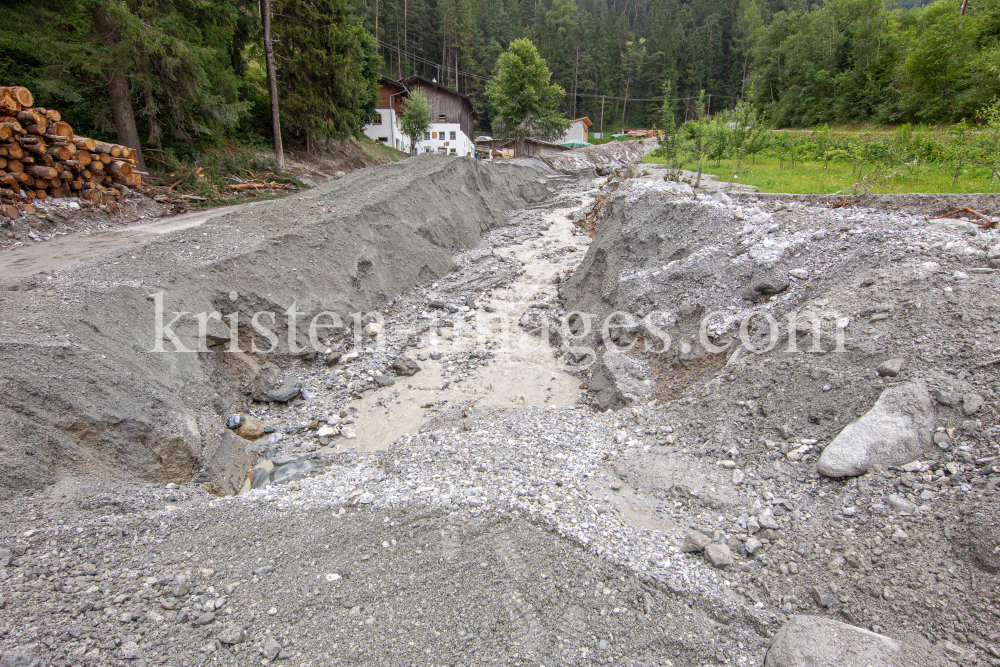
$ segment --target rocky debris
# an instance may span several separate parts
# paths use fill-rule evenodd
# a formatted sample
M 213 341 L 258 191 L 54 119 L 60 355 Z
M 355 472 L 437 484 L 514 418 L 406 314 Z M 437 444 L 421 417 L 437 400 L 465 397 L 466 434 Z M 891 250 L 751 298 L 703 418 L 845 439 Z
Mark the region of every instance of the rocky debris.
M 392 368 L 401 376 L 411 377 L 421 370 L 420 366 L 414 361 L 408 357 L 404 356 L 399 356 L 392 362 Z
M 217 638 L 222 644 L 231 645 L 239 644 L 243 642 L 245 638 L 245 633 L 243 628 L 235 623 L 231 622 L 225 625 L 217 634 Z
M 726 568 L 734 563 L 731 552 L 728 546 L 724 544 L 717 544 L 713 543 L 705 546 L 705 554 L 712 566 L 718 568 Z
M 374 377 L 376 384 L 380 387 L 387 387 L 395 385 L 395 380 L 391 377 L 387 375 L 381 374 L 376 374 Z
M 871 667 L 875 665 L 882 667 L 944 667 L 947 663 L 940 654 L 929 648 L 905 643 L 880 634 L 828 618 L 800 615 L 794 615 L 776 634 L 766 656 L 764 667 Z
M 963 411 L 966 416 L 972 416 L 979 412 L 984 403 L 983 397 L 975 393 L 970 393 L 963 396 L 962 407 Z
M 844 477 L 864 474 L 874 465 L 899 465 L 908 462 L 921 455 L 931 445 L 935 416 L 925 382 L 912 382 L 887 388 L 872 408 L 862 417 L 845 428 L 824 450 L 818 462 L 818 471 L 829 477 Z
M 36 644 L 16 648 L 12 650 L 4 652 L 0 655 L 0 667 L 44 667 L 41 658 L 41 647 Z
M 879 365 L 877 369 L 877 374 L 881 377 L 895 378 L 900 374 L 905 360 L 901 358 L 894 358 L 886 361 Z
M 703 533 L 695 531 L 686 534 L 681 547 L 681 551 L 688 553 L 695 553 L 703 551 L 711 542 L 711 539 Z
M 286 403 L 300 396 L 303 384 L 296 378 L 284 376 L 279 368 L 273 364 L 268 363 L 261 367 L 254 378 L 251 396 L 254 401 Z
M 244 416 L 236 430 L 236 434 L 245 439 L 253 441 L 262 437 L 265 433 L 265 426 L 263 422 L 255 417 L 251 416 Z

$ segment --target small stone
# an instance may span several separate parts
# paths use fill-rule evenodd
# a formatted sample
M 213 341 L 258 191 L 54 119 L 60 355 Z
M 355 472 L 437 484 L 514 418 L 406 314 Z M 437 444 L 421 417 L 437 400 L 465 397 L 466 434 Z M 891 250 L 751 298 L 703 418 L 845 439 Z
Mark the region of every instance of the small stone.
M 681 551 L 688 553 L 694 553 L 702 551 L 711 541 L 709 537 L 702 533 L 694 530 L 686 535 L 681 546 Z
M 225 625 L 217 634 L 217 638 L 222 644 L 232 645 L 242 643 L 246 637 L 243 628 L 235 623 L 231 622 Z
M 966 416 L 970 416 L 979 412 L 983 405 L 984 401 L 983 397 L 974 393 L 964 395 L 962 405 L 963 411 Z
M 121 646 L 119 650 L 119 655 L 121 659 L 128 660 L 138 660 L 141 656 L 141 651 L 137 643 L 133 641 L 126 641 Z
M 427 355 L 423 354 L 418 354 L 416 358 L 420 361 L 427 361 L 428 357 Z
M 891 509 L 896 513 L 902 515 L 912 515 L 916 513 L 916 507 L 914 504 L 902 497 L 894 494 L 888 497 L 888 502 Z
M 373 337 L 378 336 L 383 330 L 383 325 L 376 322 L 371 322 L 365 325 L 363 332 L 366 336 Z
M 877 374 L 881 377 L 889 377 L 894 378 L 898 376 L 902 369 L 904 362 L 903 358 L 894 358 L 886 361 L 879 365 L 877 369 Z
M 353 428 L 344 425 L 341 429 L 341 435 L 346 439 L 353 439 L 357 437 L 355 432 Z
M 380 374 L 376 374 L 374 378 L 376 383 L 380 387 L 387 387 L 395 385 L 395 380 L 390 377 L 386 375 Z
M 921 461 L 917 460 L 905 464 L 900 467 L 906 472 L 914 472 L 919 471 L 922 467 Z
M 363 505 L 369 505 L 373 503 L 375 497 L 372 493 L 368 492 L 363 492 L 357 499 L 356 503 Z
M 741 470 L 737 469 L 733 470 L 732 483 L 737 486 L 743 483 L 745 479 L 745 473 Z
M 931 394 L 936 401 L 940 404 L 946 407 L 953 407 L 953 401 L 950 395 L 938 389 L 934 389 Z
M 627 438 L 627 431 L 623 430 L 618 430 L 615 434 L 615 441 L 617 444 L 621 444 L 625 442 Z
M 264 435 L 264 426 L 263 422 L 255 417 L 248 415 L 244 417 L 243 421 L 236 430 L 236 434 L 245 439 L 253 441 L 258 439 Z
M 342 356 L 340 352 L 332 351 L 327 353 L 324 357 L 324 363 L 328 366 L 332 366 L 336 364 L 340 360 Z
M 230 414 L 227 419 L 227 428 L 234 430 L 241 426 L 244 419 L 244 415 L 240 414 Z
M 12 559 L 12 552 L 8 549 L 0 549 L 0 567 L 5 568 L 9 565 Z
M 400 356 L 392 363 L 392 368 L 400 375 L 409 377 L 414 375 L 421 370 L 418 364 L 408 357 Z
M 808 278 L 809 272 L 804 269 L 790 269 L 789 274 L 799 280 L 804 280 Z
M 732 554 L 728 546 L 724 544 L 711 543 L 705 547 L 705 552 L 711 564 L 717 568 L 724 568 L 733 564 Z
M 610 483 L 610 487 L 612 491 L 617 491 L 621 490 L 622 486 L 623 486 L 621 481 L 616 479 Z
M 900 528 L 896 528 L 896 529 L 891 537 L 892 540 L 898 542 L 902 542 L 908 539 L 908 534 Z
M 787 457 L 790 461 L 796 462 L 801 461 L 808 452 L 812 449 L 812 445 L 803 445 L 799 447 L 788 452 Z
M 780 529 L 780 525 L 776 520 L 773 514 L 773 511 L 769 506 L 759 513 L 757 517 L 759 525 L 763 528 L 776 530 Z
M 276 659 L 281 651 L 281 645 L 272 637 L 268 637 L 261 648 L 260 653 L 267 659 L 272 661 Z
M 748 553 L 752 555 L 754 553 L 763 546 L 761 541 L 755 537 L 751 536 L 746 541 L 744 545 Z
M 818 606 L 825 608 L 830 606 L 834 600 L 833 596 L 823 591 L 819 587 L 815 586 L 809 589 L 810 594 Z
M 798 563 L 794 562 L 788 562 L 788 568 L 790 575 L 797 575 L 799 572 L 799 567 Z
M 438 352 L 434 352 L 430 354 L 431 361 L 432 360 L 433 360 L 437 361 L 442 359 L 443 355 L 442 353 Z
M 736 465 L 735 461 L 729 460 L 724 460 L 719 462 L 719 465 L 725 469 L 731 470 L 735 469 Z

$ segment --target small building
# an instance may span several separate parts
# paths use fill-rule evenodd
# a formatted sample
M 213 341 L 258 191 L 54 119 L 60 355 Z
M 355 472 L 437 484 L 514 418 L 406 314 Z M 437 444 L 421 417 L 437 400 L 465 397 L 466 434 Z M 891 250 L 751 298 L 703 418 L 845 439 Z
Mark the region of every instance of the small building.
M 431 107 L 430 126 L 422 141 L 418 142 L 418 153 L 435 153 L 456 156 L 466 156 L 475 154 L 475 144 L 472 139 L 478 115 L 472 104 L 469 96 L 441 85 L 435 81 L 418 75 L 412 75 L 403 82 L 409 91 L 421 90 L 427 98 Z
M 563 137 L 558 143 L 570 142 L 571 141 L 588 142 L 589 132 L 594 125 L 588 116 L 572 120 L 569 128 Z
M 410 152 L 410 139 L 403 134 L 400 121 L 400 115 L 409 92 L 408 88 L 403 82 L 381 77 L 379 81 L 379 100 L 374 121 L 363 128 L 363 133 L 374 141 L 387 145 L 404 152 Z
M 544 141 L 534 138 L 525 138 L 523 145 L 523 153 L 518 157 L 542 157 L 566 151 L 571 149 L 556 143 Z M 488 148 L 491 156 L 495 158 L 500 157 L 514 157 L 516 140 L 512 139 L 505 140 L 487 139 L 480 137 L 477 141 L 478 146 Z

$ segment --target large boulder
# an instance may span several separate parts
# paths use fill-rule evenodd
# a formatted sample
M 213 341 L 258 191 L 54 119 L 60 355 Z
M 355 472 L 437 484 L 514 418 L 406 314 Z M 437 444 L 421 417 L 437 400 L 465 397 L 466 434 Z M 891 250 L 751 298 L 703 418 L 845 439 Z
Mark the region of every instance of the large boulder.
M 932 648 L 916 646 L 893 639 L 889 637 L 831 619 L 804 615 L 795 615 L 776 634 L 765 659 L 764 667 L 928 667 L 942 666 L 947 663 Z
M 868 412 L 843 430 L 823 452 L 818 463 L 818 472 L 829 477 L 845 477 L 865 474 L 873 465 L 900 465 L 918 458 L 932 443 L 935 413 L 925 382 L 919 381 L 888 387 Z

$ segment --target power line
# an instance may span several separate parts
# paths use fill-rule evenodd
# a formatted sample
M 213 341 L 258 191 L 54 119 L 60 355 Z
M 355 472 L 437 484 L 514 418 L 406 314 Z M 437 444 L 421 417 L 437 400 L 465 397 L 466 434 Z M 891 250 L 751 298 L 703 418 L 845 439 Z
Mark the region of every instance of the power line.
M 491 78 L 460 70 L 432 61 L 406 51 L 406 58 L 411 59 L 438 68 L 444 67 L 448 72 L 456 72 L 460 75 L 488 82 Z M 625 97 L 592 93 L 578 93 L 577 97 L 590 97 L 594 98 L 601 97 L 609 100 L 633 102 L 656 102 L 661 103 L 668 98 L 641 98 Z M 378 39 L 379 46 L 398 53 L 404 53 L 398 47 Z M 740 96 L 710 94 L 705 96 L 709 98 L 732 99 L 741 99 Z M 697 96 L 669 98 L 670 101 L 687 101 L 698 100 Z

